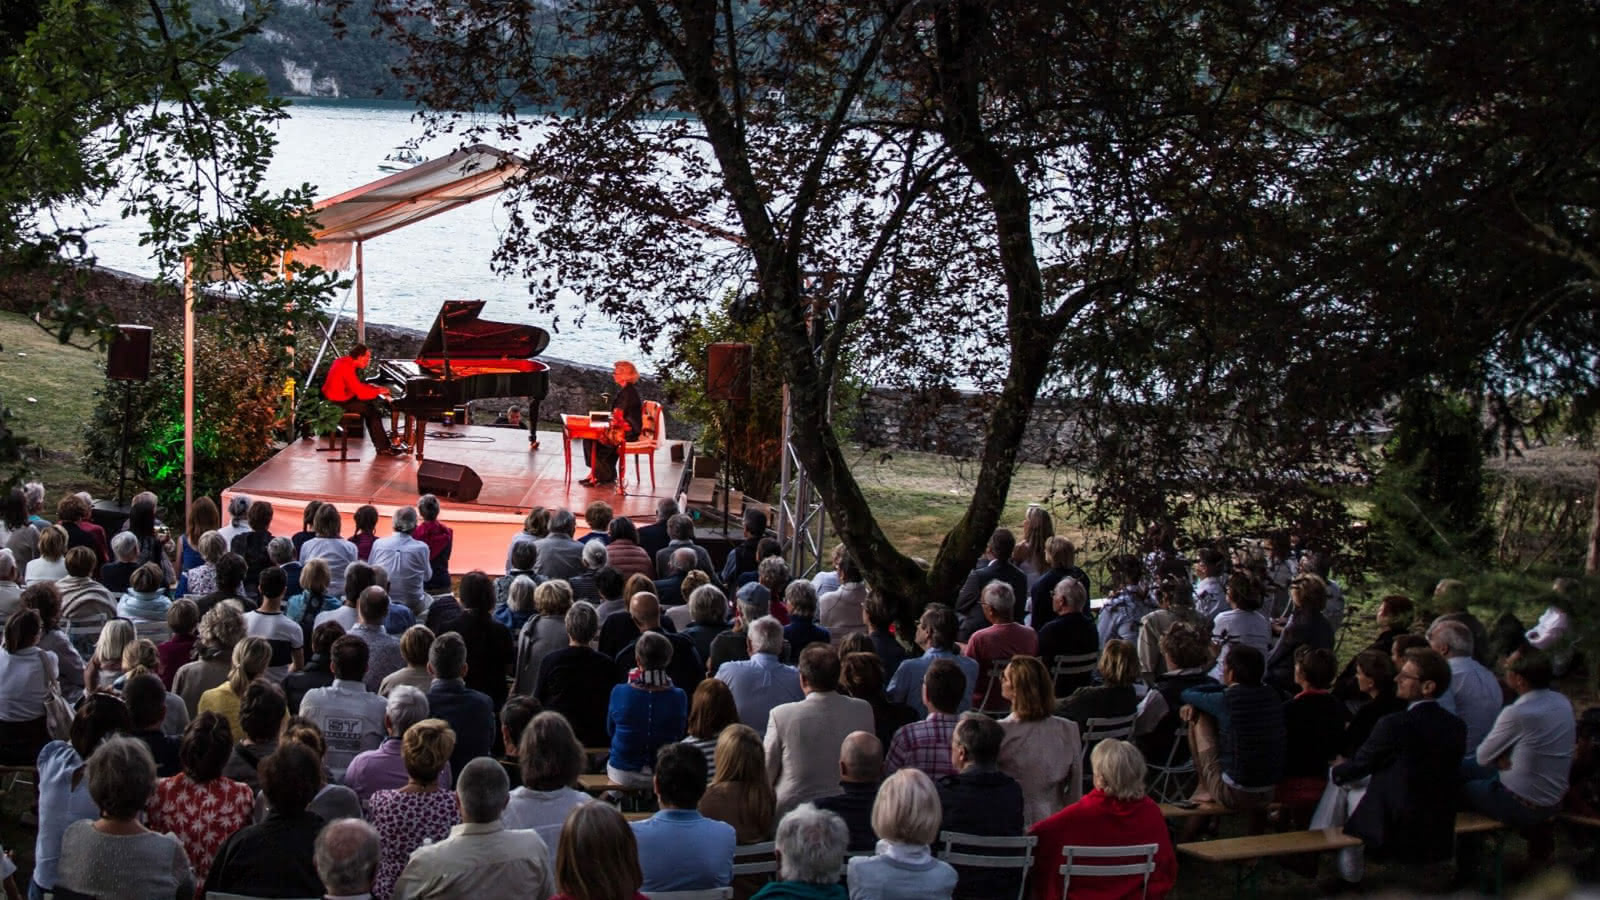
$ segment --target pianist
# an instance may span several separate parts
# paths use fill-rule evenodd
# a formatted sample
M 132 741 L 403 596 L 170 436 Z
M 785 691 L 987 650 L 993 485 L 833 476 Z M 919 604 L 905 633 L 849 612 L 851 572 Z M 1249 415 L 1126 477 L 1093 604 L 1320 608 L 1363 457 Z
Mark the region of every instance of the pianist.
M 371 353 L 366 345 L 357 342 L 346 355 L 338 358 L 331 364 L 322 388 L 324 398 L 350 412 L 361 415 L 367 432 L 379 455 L 399 456 L 406 450 L 391 445 L 384 427 L 383 416 L 376 401 L 380 397 L 390 396 L 390 388 L 364 383 L 357 372 L 371 362 Z
M 626 441 L 636 440 L 642 429 L 642 403 L 636 384 L 641 379 L 636 366 L 630 361 L 619 361 L 614 364 L 613 379 L 620 389 L 613 402 L 610 421 L 614 427 L 608 437 L 618 437 Z M 615 483 L 617 476 L 618 447 L 615 441 L 587 441 L 591 463 L 591 474 L 579 482 L 586 486 L 606 485 Z

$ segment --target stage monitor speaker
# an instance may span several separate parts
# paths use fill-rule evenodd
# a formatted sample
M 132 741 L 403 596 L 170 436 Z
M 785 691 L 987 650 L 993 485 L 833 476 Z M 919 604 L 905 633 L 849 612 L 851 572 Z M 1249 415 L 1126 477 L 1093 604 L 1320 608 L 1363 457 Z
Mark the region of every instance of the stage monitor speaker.
M 472 502 L 477 498 L 482 488 L 482 480 L 474 470 L 464 465 L 434 460 L 423 460 L 417 472 L 419 494 L 429 493 L 460 502 Z
M 734 402 L 750 400 L 752 348 L 748 343 L 714 343 L 707 346 L 707 395 L 710 399 Z
M 117 333 L 109 346 L 107 364 L 107 377 L 111 379 L 133 381 L 147 381 L 150 373 L 152 337 L 152 327 L 127 324 L 117 324 Z

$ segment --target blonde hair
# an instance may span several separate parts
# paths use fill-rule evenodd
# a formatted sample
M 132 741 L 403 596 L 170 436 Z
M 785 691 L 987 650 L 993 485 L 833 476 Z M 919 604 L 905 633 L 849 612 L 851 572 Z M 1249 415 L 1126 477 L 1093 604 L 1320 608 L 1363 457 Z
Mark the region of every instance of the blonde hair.
M 227 678 L 227 682 L 237 696 L 243 698 L 245 691 L 252 682 L 263 674 L 270 664 L 272 653 L 271 645 L 263 638 L 251 636 L 245 638 L 234 645 L 231 659 L 232 667 Z
M 640 380 L 640 373 L 633 362 L 619 359 L 614 365 L 614 373 L 617 377 L 618 383 L 622 385 L 635 384 Z
M 761 823 L 763 832 L 770 827 L 776 812 L 776 796 L 767 776 L 762 738 L 752 728 L 743 724 L 734 724 L 724 727 L 717 738 L 714 755 L 715 765 L 712 785 L 725 784 L 739 786 L 738 806 L 752 817 L 754 822 Z
M 327 591 L 331 583 L 331 568 L 325 559 L 321 557 L 315 557 L 304 564 L 299 579 L 301 587 L 305 592 L 320 595 Z
M 1107 686 L 1119 686 L 1132 684 L 1138 678 L 1140 669 L 1137 653 L 1133 645 L 1127 641 L 1114 639 L 1107 642 L 1101 653 L 1098 663 L 1098 668 Z
M 683 596 L 691 596 L 697 588 L 710 584 L 710 576 L 702 570 L 692 568 L 683 578 L 680 588 Z
M 428 718 L 416 723 L 406 730 L 402 740 L 402 752 L 404 765 L 409 776 L 425 785 L 432 783 L 447 764 L 455 748 L 456 738 L 454 731 L 444 719 Z
M 53 562 L 60 561 L 66 551 L 69 539 L 67 532 L 59 525 L 52 525 L 47 528 L 43 529 L 38 540 L 38 549 L 40 558 Z
M 159 652 L 155 643 L 149 639 L 137 639 L 127 644 L 123 649 L 121 656 L 121 662 L 124 673 L 128 679 L 143 673 L 157 674 L 159 667 Z
M 1140 751 L 1130 743 L 1117 739 L 1105 739 L 1096 744 L 1091 754 L 1091 768 L 1094 774 L 1094 785 L 1110 797 L 1126 801 L 1134 801 L 1145 797 L 1146 763 Z
M 113 619 L 105 623 L 95 645 L 94 656 L 102 667 L 121 667 L 124 650 L 137 639 L 137 632 L 132 622 L 125 619 Z
M 429 652 L 435 637 L 434 633 L 426 625 L 414 625 L 407 628 L 399 640 L 399 648 L 403 659 L 409 666 L 423 667 L 427 665 Z
M 872 808 L 871 823 L 874 832 L 883 840 L 912 845 L 929 845 L 937 838 L 942 820 L 942 805 L 931 777 L 920 770 L 906 767 L 895 772 L 882 783 Z
M 1020 721 L 1035 721 L 1044 719 L 1054 714 L 1055 701 L 1053 680 L 1043 664 L 1038 658 L 1029 656 L 1015 656 L 1005 668 L 1005 677 L 1010 683 L 1012 694 L 1012 712 Z
M 567 611 L 571 608 L 573 600 L 573 592 L 569 582 L 558 579 L 539 583 L 534 590 L 534 607 L 540 615 L 564 617 Z

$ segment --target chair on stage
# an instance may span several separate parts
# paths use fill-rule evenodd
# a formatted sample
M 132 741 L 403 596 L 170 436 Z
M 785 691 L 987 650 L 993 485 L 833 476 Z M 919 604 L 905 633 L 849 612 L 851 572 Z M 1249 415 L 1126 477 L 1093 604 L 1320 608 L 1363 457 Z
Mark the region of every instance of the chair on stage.
M 649 459 L 652 491 L 656 486 L 655 454 L 664 435 L 665 424 L 663 411 L 660 403 L 655 401 L 642 401 L 641 429 L 638 439 L 626 442 L 618 447 L 618 493 L 625 493 L 625 479 L 627 459 L 630 455 L 634 457 L 635 481 L 641 480 L 640 457 L 644 456 Z

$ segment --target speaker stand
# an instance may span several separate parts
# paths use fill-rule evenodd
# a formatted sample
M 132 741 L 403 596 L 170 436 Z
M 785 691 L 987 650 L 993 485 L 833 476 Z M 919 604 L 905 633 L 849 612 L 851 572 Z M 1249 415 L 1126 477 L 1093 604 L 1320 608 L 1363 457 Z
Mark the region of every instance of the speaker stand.
M 126 502 L 125 490 L 126 484 L 126 473 L 130 440 L 131 411 L 132 407 L 133 391 L 131 381 L 123 381 L 123 388 L 124 398 L 119 466 L 119 477 L 116 495 L 116 502 L 119 507 L 123 507 Z

